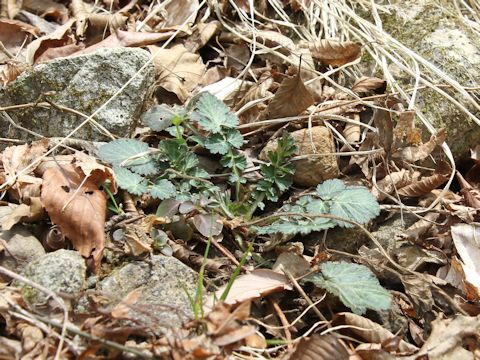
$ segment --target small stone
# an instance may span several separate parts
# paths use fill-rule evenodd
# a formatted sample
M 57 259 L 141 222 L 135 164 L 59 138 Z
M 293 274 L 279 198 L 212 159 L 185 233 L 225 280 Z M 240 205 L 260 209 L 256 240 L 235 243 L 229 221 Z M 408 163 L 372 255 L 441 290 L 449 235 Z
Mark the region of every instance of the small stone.
M 194 298 L 197 284 L 197 274 L 191 269 L 175 258 L 159 255 L 154 255 L 147 261 L 138 261 L 129 263 L 114 271 L 99 283 L 98 290 L 108 301 L 107 307 L 111 310 L 124 299 L 126 295 L 138 288 L 141 292 L 137 302 L 129 306 L 128 318 L 137 326 L 142 326 L 158 335 L 165 333 L 170 329 L 181 326 L 184 322 L 193 318 L 193 313 L 187 293 Z
M 23 275 L 34 282 L 45 287 L 50 290 L 56 292 L 61 292 L 74 295 L 85 289 L 86 285 L 86 266 L 83 257 L 76 251 L 62 249 L 47 254 L 29 263 L 23 271 Z M 16 285 L 22 287 L 22 293 L 26 300 L 32 304 L 36 304 L 41 305 L 47 301 L 48 295 L 21 282 L 17 282 Z
M 95 116 L 93 119 L 112 133 L 126 138 L 134 129 L 150 86 L 154 83 L 155 72 L 153 64 L 149 65 L 135 77 L 134 76 L 149 59 L 150 55 L 147 51 L 137 48 L 105 48 L 90 54 L 55 59 L 35 66 L 33 69 L 25 71 L 16 80 L 4 87 L 0 86 L 0 105 L 3 106 L 35 102 L 42 96 L 56 104 L 76 110 L 89 116 L 107 101 L 128 81 L 133 78 L 129 85 Z M 17 124 L 47 137 L 57 137 L 66 136 L 86 119 L 73 113 L 53 108 L 31 107 L 8 113 Z M 74 134 L 74 138 L 81 138 L 92 141 L 100 141 L 107 138 L 91 124 L 87 124 Z M 29 140 L 27 133 L 12 127 L 5 119 L 0 119 L 0 132 L 6 137 Z
M 21 273 L 26 265 L 30 262 L 44 255 L 45 251 L 40 241 L 25 227 L 21 225 L 16 225 L 10 230 L 6 230 L 0 231 L 0 239 L 4 242 L 3 247 L 6 247 L 0 254 L 0 265 L 8 269 L 17 273 Z
M 295 173 L 292 181 L 297 185 L 306 187 L 315 186 L 326 180 L 339 177 L 339 170 L 336 155 L 321 155 L 295 161 Z M 326 127 L 320 126 L 316 126 L 309 129 L 302 129 L 290 133 L 299 149 L 297 155 L 330 154 L 336 152 L 334 140 L 330 132 Z M 259 156 L 261 160 L 267 161 L 266 154 L 270 151 L 275 150 L 277 143 L 276 139 L 267 144 Z

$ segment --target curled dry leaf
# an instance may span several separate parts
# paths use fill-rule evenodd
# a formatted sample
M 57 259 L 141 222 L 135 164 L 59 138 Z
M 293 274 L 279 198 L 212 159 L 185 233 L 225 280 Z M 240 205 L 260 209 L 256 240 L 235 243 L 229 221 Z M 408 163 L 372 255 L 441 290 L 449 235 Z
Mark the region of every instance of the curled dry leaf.
M 105 243 L 105 237 L 104 228 L 106 212 L 106 196 L 95 184 L 71 164 L 48 168 L 44 173 L 41 196 L 41 200 L 53 223 L 57 225 L 65 236 L 71 241 L 74 247 L 82 256 L 87 257 L 93 255 L 96 270 L 98 271 Z
M 9 147 L 4 150 L 1 156 L 1 161 L 3 165 L 3 171 L 6 181 L 10 181 L 9 194 L 11 196 L 16 200 L 28 203 L 31 197 L 38 197 L 40 193 L 41 180 L 31 175 L 31 171 L 25 174 L 21 174 L 25 168 L 26 168 L 40 157 L 47 151 L 49 143 L 48 138 L 31 143 L 30 145 L 27 144 Z
M 360 57 L 361 53 L 361 45 L 357 43 L 348 41 L 344 42 L 332 39 L 325 39 L 309 44 L 309 47 L 313 58 L 321 61 L 325 65 L 329 65 L 334 67 L 338 67 L 354 61 Z
M 44 0 L 40 1 L 36 0 L 23 0 L 23 9 L 27 10 L 32 13 L 37 14 L 44 18 L 47 17 L 52 19 L 62 24 L 66 22 L 68 18 L 68 9 L 62 4 L 58 2 L 51 0 Z
M 3 85 L 7 85 L 9 83 L 13 81 L 24 71 L 28 68 L 28 65 L 24 63 L 19 62 L 15 60 L 9 60 L 1 67 L 0 78 L 0 79 L 3 83 Z
M 461 192 L 464 198 L 467 205 L 476 209 L 480 209 L 480 190 L 476 189 L 469 184 L 457 170 L 456 175 L 458 180 L 460 184 L 461 190 Z
M 99 186 L 108 180 L 111 184 L 110 189 L 114 195 L 117 193 L 117 186 L 114 178 L 114 174 L 112 169 L 99 163 L 94 157 L 86 154 L 82 152 L 76 152 L 74 156 L 76 161 L 74 166 L 81 170 L 86 177 L 98 186 Z
M 453 318 L 444 319 L 438 318 L 432 322 L 432 330 L 429 336 L 415 357 L 417 359 L 427 357 L 430 359 L 473 359 L 476 357 L 471 352 L 464 348 L 465 341 L 469 338 L 477 338 L 480 325 L 480 316 L 473 317 L 458 315 Z
M 458 253 L 462 261 L 462 266 L 465 277 L 465 281 L 471 284 L 475 292 L 474 297 L 477 302 L 480 297 L 480 247 L 479 243 L 480 235 L 480 226 L 475 224 L 458 224 L 451 227 L 452 238 Z
M 266 269 L 257 269 L 248 274 L 242 275 L 235 279 L 226 299 L 225 300 L 225 304 L 233 304 L 240 303 L 258 298 L 271 293 L 292 289 L 286 276 L 272 270 Z M 205 304 L 206 313 L 210 311 L 215 303 L 215 299 L 220 299 L 226 287 L 225 285 L 215 292 L 215 296 L 208 298 Z
M 128 31 L 119 30 L 119 29 L 103 40 L 74 54 L 77 55 L 91 53 L 101 48 L 133 47 L 145 46 L 167 40 L 174 33 L 173 31 L 165 32 L 152 33 Z
M 0 61 L 1 63 L 14 58 L 19 59 L 18 55 L 23 47 L 25 42 L 32 38 L 32 36 L 38 36 L 39 32 L 37 28 L 21 21 L 6 19 L 0 19 L 0 40 L 7 52 L 3 51 L 0 51 Z M 19 57 L 23 60 L 23 55 Z
M 440 161 L 433 175 L 425 177 L 418 181 L 417 180 L 406 186 L 405 186 L 398 190 L 398 194 L 402 197 L 411 197 L 409 198 L 419 197 L 425 195 L 429 193 L 434 189 L 446 182 L 449 178 L 451 174 L 452 170 L 448 163 L 444 161 Z
M 348 330 L 356 336 L 369 343 L 378 344 L 394 337 L 394 334 L 380 325 L 362 316 L 351 313 L 338 313 L 334 318 L 333 324 L 336 326 L 339 325 L 349 325 Z M 418 351 L 417 347 L 402 340 L 401 340 L 398 348 L 401 353 L 412 353 Z
M 31 65 L 40 61 L 40 57 L 47 52 L 53 51 L 54 48 L 60 48 L 64 46 L 73 44 L 73 39 L 71 36 L 71 29 L 74 23 L 73 18 L 53 32 L 47 35 L 45 35 L 33 41 L 27 46 L 26 51 L 26 62 Z M 49 59 L 53 57 L 47 53 L 44 55 L 44 59 Z M 63 50 L 61 53 L 62 54 L 66 53 Z
M 404 111 L 400 113 L 399 118 L 395 127 L 393 131 L 394 139 L 394 149 L 402 148 L 406 146 L 413 145 L 417 145 L 421 143 L 421 134 L 419 130 L 415 128 L 415 117 L 416 113 L 412 110 L 413 111 Z
M 309 338 L 303 338 L 299 343 L 294 353 L 288 358 L 291 360 L 328 360 L 333 359 L 342 360 L 346 360 L 350 359 L 347 349 L 337 336 L 333 334 L 322 335 L 318 334 L 315 334 Z
M 358 93 L 373 91 L 376 93 L 380 94 L 385 92 L 387 84 L 386 80 L 374 77 L 369 77 L 363 76 L 356 81 L 351 90 Z
M 294 116 L 301 114 L 305 110 L 314 103 L 313 97 L 309 91 L 305 86 L 301 78 L 300 73 L 291 77 L 287 77 L 283 80 L 274 97 L 268 105 L 268 110 L 270 118 L 278 118 Z
M 402 168 L 402 170 L 395 172 L 389 174 L 379 181 L 377 183 L 372 189 L 372 194 L 380 201 L 385 199 L 389 195 L 395 194 L 395 190 L 399 189 L 411 184 L 415 184 L 419 178 L 421 174 L 417 171 L 408 171 Z
M 171 28 L 182 25 L 190 16 L 190 25 L 194 22 L 196 17 L 196 13 L 199 8 L 199 0 L 177 0 L 166 3 L 163 14 L 165 21 L 161 25 L 162 28 Z M 192 17 L 191 15 L 195 13 Z
M 446 133 L 444 129 L 440 129 L 436 134 L 433 134 L 428 142 L 417 146 L 406 147 L 392 154 L 392 158 L 401 160 L 412 163 L 422 160 L 426 158 L 430 155 L 437 145 L 441 145 L 446 139 Z
M 193 89 L 197 87 L 200 82 L 201 78 L 205 72 L 206 68 L 202 61 L 201 57 L 188 51 L 183 45 L 177 45 L 169 49 L 161 49 L 155 46 L 149 46 L 148 48 L 152 54 L 157 54 L 154 59 L 154 63 L 159 80 L 159 85 L 169 92 L 176 94 L 179 100 L 183 103 L 188 99 Z

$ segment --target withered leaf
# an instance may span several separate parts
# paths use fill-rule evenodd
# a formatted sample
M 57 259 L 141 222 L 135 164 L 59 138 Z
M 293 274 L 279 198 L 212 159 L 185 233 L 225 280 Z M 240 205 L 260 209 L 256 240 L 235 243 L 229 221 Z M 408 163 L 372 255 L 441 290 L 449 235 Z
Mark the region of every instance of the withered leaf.
M 369 77 L 363 76 L 356 81 L 351 90 L 358 93 L 373 91 L 376 93 L 380 94 L 385 92 L 387 84 L 386 80 L 374 77 Z
M 289 360 L 327 360 L 331 359 L 348 360 L 349 356 L 348 352 L 344 345 L 340 342 L 337 336 L 332 334 L 323 335 L 315 334 L 312 336 L 301 340 L 294 353 L 290 356 Z
M 417 145 L 421 143 L 421 134 L 415 127 L 415 118 L 416 112 L 412 110 L 410 111 L 404 111 L 400 113 L 398 121 L 395 127 L 393 132 L 394 136 L 394 149 L 411 145 Z
M 469 184 L 457 170 L 456 175 L 458 180 L 460 184 L 461 190 L 461 192 L 465 200 L 465 203 L 469 206 L 478 209 L 480 209 L 480 190 L 476 189 Z
M 377 183 L 372 189 L 372 193 L 379 201 L 383 200 L 389 195 L 394 194 L 396 189 L 400 189 L 416 182 L 420 176 L 420 172 L 414 171 L 408 171 L 402 168 L 402 170 L 395 172 L 389 174 L 379 181 Z
M 44 172 L 41 196 L 41 200 L 53 223 L 57 225 L 65 236 L 71 241 L 74 247 L 82 256 L 87 257 L 93 255 L 96 270 L 99 270 L 100 263 L 105 243 L 105 237 L 104 228 L 106 212 L 106 196 L 89 178 L 85 179 L 85 175 L 70 164 L 49 168 Z
M 313 97 L 309 91 L 305 86 L 300 76 L 300 72 L 296 75 L 291 77 L 287 77 L 283 80 L 274 97 L 268 105 L 268 110 L 270 118 L 278 118 L 294 116 L 301 114 L 305 110 L 314 103 Z
M 374 123 L 378 130 L 379 136 L 379 140 L 380 144 L 388 155 L 391 151 L 393 143 L 393 124 L 390 112 L 382 108 L 375 108 L 373 117 Z
M 430 176 L 421 179 L 399 189 L 398 194 L 403 197 L 409 197 L 413 198 L 422 196 L 429 193 L 434 189 L 446 182 L 450 176 L 452 170 L 448 163 L 444 161 L 440 161 L 438 165 L 436 170 L 434 174 Z
M 361 45 L 357 43 L 348 41 L 344 42 L 332 39 L 324 39 L 308 45 L 313 58 L 320 60 L 325 65 L 336 67 L 344 65 L 353 61 L 360 57 L 361 53 Z
M 156 54 L 154 59 L 154 63 L 159 80 L 158 84 L 166 90 L 175 94 L 181 102 L 185 102 L 190 95 L 192 90 L 200 83 L 201 78 L 205 72 L 206 68 L 200 55 L 189 52 L 184 46 L 179 44 L 169 49 L 161 49 L 155 46 L 149 46 L 148 48 L 152 54 Z
M 249 273 L 238 277 L 234 282 L 225 301 L 226 304 L 235 304 L 265 296 L 271 293 L 280 291 L 291 288 L 287 277 L 284 275 L 269 269 L 257 269 Z M 205 304 L 206 312 L 213 307 L 214 301 L 222 296 L 226 286 L 223 286 L 216 292 L 215 297 L 210 297 Z
M 394 158 L 403 160 L 410 163 L 413 163 L 424 159 L 430 155 L 437 145 L 441 145 L 446 139 L 446 134 L 445 129 L 441 129 L 435 134 L 433 134 L 428 142 L 417 146 L 413 146 L 404 148 L 399 151 L 395 152 L 392 156 Z

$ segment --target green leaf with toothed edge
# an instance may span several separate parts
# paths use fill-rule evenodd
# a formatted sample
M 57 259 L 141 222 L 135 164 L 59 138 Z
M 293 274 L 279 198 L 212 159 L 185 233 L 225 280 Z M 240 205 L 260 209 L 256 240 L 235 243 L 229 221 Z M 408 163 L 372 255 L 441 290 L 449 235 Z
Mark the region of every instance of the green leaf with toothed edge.
M 325 289 L 336 296 L 348 307 L 355 313 L 360 315 L 366 312 L 367 309 L 380 310 L 386 310 L 390 308 L 391 304 L 391 297 L 389 292 L 381 286 L 378 280 L 369 268 L 363 265 L 344 262 L 326 262 L 320 265 L 320 272 L 309 276 L 302 280 L 314 283 L 317 286 Z
M 123 189 L 134 195 L 142 195 L 148 191 L 147 181 L 141 176 L 123 167 L 116 166 L 113 168 L 116 182 L 118 186 Z

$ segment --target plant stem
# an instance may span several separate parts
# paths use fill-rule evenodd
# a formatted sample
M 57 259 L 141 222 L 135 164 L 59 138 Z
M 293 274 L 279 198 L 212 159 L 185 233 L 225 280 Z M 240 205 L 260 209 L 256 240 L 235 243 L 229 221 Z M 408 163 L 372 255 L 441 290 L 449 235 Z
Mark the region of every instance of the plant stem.
M 221 301 L 225 301 L 232 287 L 234 282 L 240 273 L 245 263 L 249 253 L 252 251 L 253 247 L 253 241 L 249 243 L 247 250 L 242 257 L 241 261 L 240 259 L 240 264 L 237 266 L 228 282 L 226 287 L 220 298 Z
M 250 221 L 259 204 L 263 201 L 265 197 L 265 193 L 263 193 L 263 192 L 259 194 L 257 198 L 252 205 L 248 210 L 247 214 L 245 215 L 245 219 Z

